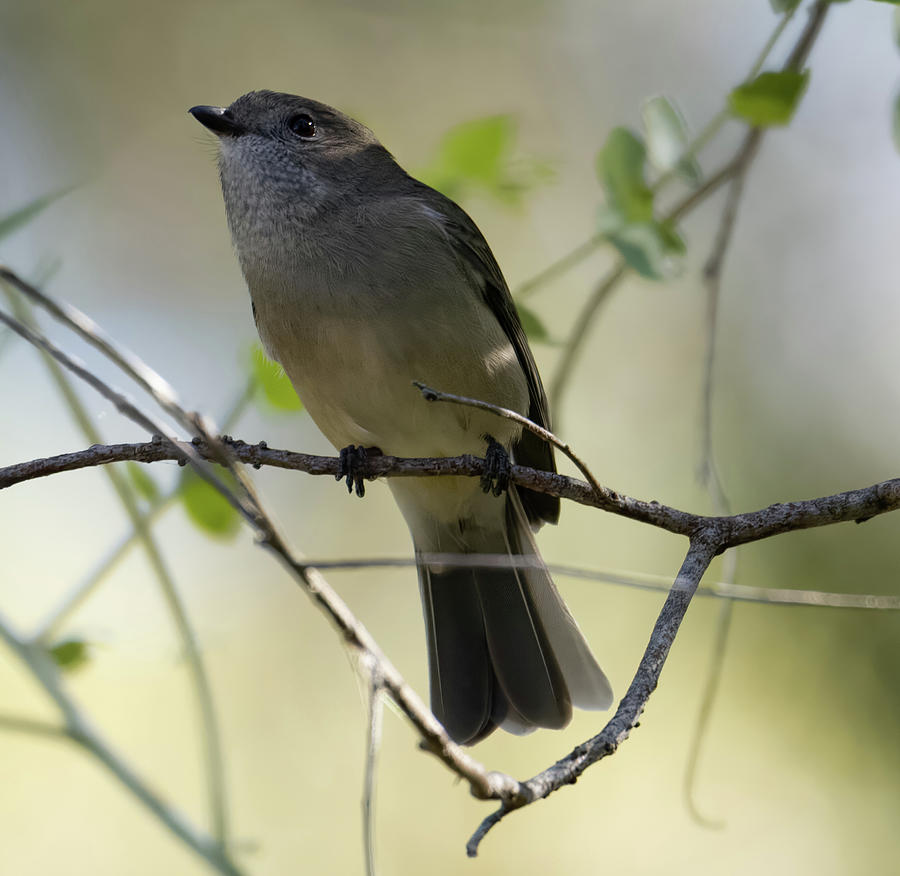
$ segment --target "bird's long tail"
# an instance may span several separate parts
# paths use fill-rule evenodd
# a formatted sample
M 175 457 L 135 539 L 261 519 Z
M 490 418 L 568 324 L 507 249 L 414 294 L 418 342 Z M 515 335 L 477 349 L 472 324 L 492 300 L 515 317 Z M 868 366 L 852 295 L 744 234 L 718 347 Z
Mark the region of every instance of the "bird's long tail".
M 585 709 L 607 709 L 613 700 L 610 686 L 541 561 L 518 496 L 512 487 L 506 497 L 505 515 L 497 520 L 495 532 L 485 532 L 483 526 L 471 539 L 476 553 L 489 553 L 526 559 L 524 564 L 513 566 L 494 565 L 482 567 L 441 565 L 421 560 L 422 547 L 417 543 L 418 566 L 428 644 L 432 709 L 455 741 L 471 744 L 488 735 L 497 725 L 515 733 L 525 733 L 537 727 L 560 728 L 569 722 L 573 705 Z M 459 530 L 450 537 L 428 539 L 433 544 L 460 543 Z

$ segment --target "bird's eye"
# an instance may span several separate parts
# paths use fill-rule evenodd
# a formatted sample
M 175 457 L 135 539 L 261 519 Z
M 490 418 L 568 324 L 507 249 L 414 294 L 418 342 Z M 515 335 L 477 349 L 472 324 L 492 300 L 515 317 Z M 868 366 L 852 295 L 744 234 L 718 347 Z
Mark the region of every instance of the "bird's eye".
M 300 137 L 308 139 L 314 137 L 317 131 L 315 123 L 312 117 L 307 114 L 298 114 L 291 117 L 288 121 L 288 127 L 291 132 Z

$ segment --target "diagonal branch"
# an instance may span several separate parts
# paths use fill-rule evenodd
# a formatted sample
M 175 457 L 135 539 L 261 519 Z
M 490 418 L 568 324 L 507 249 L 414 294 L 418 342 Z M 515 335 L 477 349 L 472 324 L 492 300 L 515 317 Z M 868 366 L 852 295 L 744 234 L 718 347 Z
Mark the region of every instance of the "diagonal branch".
M 371 635 L 317 570 L 295 557 L 263 508 L 246 474 L 236 463 L 227 443 L 209 434 L 210 421 L 202 415 L 189 413 L 182 408 L 173 389 L 154 371 L 130 351 L 120 349 L 86 316 L 70 306 L 57 304 L 6 268 L 0 265 L 0 276 L 40 303 L 49 302 L 48 309 L 66 324 L 75 329 L 143 386 L 171 415 L 197 435 L 190 444 L 161 436 L 150 445 L 168 444 L 167 450 L 194 467 L 198 474 L 218 490 L 256 532 L 258 544 L 273 554 L 361 657 L 372 661 L 383 681 L 385 691 L 407 717 L 422 737 L 422 747 L 436 756 L 454 772 L 469 783 L 473 795 L 483 798 L 514 799 L 518 794 L 518 782 L 502 773 L 490 772 L 449 738 L 445 730 L 381 650 Z M 48 353 L 114 404 L 122 414 L 139 425 L 160 436 L 163 430 L 154 420 L 40 334 L 0 311 L 0 320 L 29 342 Z M 206 458 L 198 452 L 202 445 L 209 459 L 229 469 L 239 487 L 240 495 L 228 488 L 211 472 Z
M 105 470 L 109 481 L 132 525 L 135 538 L 141 542 L 150 568 L 158 584 L 184 654 L 189 683 L 193 689 L 198 715 L 200 743 L 205 763 L 206 794 L 213 830 L 220 842 L 226 845 L 229 841 L 228 806 L 224 758 L 212 690 L 200 646 L 163 553 L 123 472 L 112 466 Z M 98 430 L 65 371 L 49 353 L 41 353 L 51 377 L 85 438 L 96 445 L 101 441 Z M 52 622 L 44 625 L 40 635 L 48 642 L 59 620 L 80 603 L 89 593 L 92 585 L 90 581 L 62 603 Z M 15 318 L 28 327 L 36 328 L 32 311 L 23 297 L 7 288 L 8 298 Z
M 155 815 L 164 826 L 224 876 L 239 876 L 243 872 L 230 858 L 228 849 L 221 843 L 193 826 L 188 820 L 151 789 L 131 767 L 105 741 L 90 725 L 62 684 L 57 667 L 43 649 L 32 646 L 17 635 L 5 619 L 0 614 L 0 638 L 21 661 L 41 685 L 60 711 L 64 724 L 61 728 L 25 719 L 2 719 L 0 728 L 37 732 L 50 738 L 66 739 L 75 743 L 99 762 L 144 806 Z
M 41 473 L 124 459 L 139 461 L 175 458 L 195 466 L 243 515 L 256 532 L 259 544 L 274 554 L 360 657 L 361 663 L 375 667 L 386 692 L 422 736 L 422 746 L 467 782 L 476 798 L 501 800 L 501 808 L 483 824 L 468 846 L 473 855 L 485 833 L 505 815 L 574 781 L 589 765 L 614 752 L 633 728 L 656 683 L 681 621 L 700 580 L 713 556 L 732 546 L 793 530 L 870 517 L 900 507 L 900 479 L 819 499 L 775 505 L 759 511 L 725 517 L 695 515 L 653 502 L 642 502 L 604 487 L 550 473 L 515 466 L 512 475 L 515 482 L 638 520 L 690 538 L 690 547 L 682 568 L 666 600 L 632 684 L 608 726 L 561 761 L 524 783 L 487 769 L 450 740 L 443 728 L 391 663 L 368 632 L 314 566 L 297 558 L 282 539 L 237 463 L 270 464 L 334 474 L 337 460 L 278 451 L 210 436 L 207 418 L 183 410 L 170 390 L 160 394 L 168 411 L 197 436 L 191 443 L 159 437 L 145 444 L 90 448 L 80 454 L 24 464 L 0 471 L 0 485 L 15 483 Z M 161 430 L 157 423 L 43 337 L 0 312 L 1 320 L 90 384 L 131 419 L 155 433 Z M 439 460 L 402 460 L 384 457 L 372 459 L 367 475 L 481 475 L 484 461 L 468 457 Z M 241 484 L 238 496 L 206 469 L 208 459 L 229 468 Z M 117 354 L 113 361 L 124 360 L 152 392 L 156 374 L 134 357 Z M 503 417 L 510 413 L 483 402 L 475 403 Z M 560 439 L 548 434 L 547 438 L 562 446 Z M 530 429 L 540 429 L 535 423 L 522 423 Z
M 589 766 L 614 753 L 636 727 L 647 702 L 657 685 L 665 661 L 695 591 L 717 550 L 715 542 L 699 537 L 691 541 L 688 552 L 656 622 L 646 649 L 631 684 L 612 718 L 598 734 L 573 750 L 570 754 L 532 778 L 520 784 L 521 791 L 518 799 L 504 800 L 500 808 L 483 821 L 467 844 L 467 855 L 474 857 L 483 838 L 509 812 L 547 796 L 565 785 L 573 784 Z

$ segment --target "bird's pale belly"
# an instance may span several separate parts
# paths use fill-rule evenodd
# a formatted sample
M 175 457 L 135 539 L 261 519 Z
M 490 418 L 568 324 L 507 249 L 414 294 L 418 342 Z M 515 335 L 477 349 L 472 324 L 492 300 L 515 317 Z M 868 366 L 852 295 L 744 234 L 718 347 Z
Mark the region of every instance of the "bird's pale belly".
M 401 329 L 394 320 L 318 313 L 309 321 L 299 317 L 274 319 L 262 308 L 258 308 L 260 334 L 270 351 L 280 361 L 304 405 L 325 436 L 338 449 L 351 444 L 380 448 L 385 454 L 401 456 L 451 456 L 464 453 L 483 454 L 486 433 L 508 446 L 519 431 L 515 424 L 487 412 L 452 404 L 427 402 L 412 382 L 417 380 L 441 390 L 484 400 L 523 412 L 527 410 L 528 388 L 511 344 L 499 328 L 490 334 L 476 330 L 447 339 L 448 326 L 439 319 L 406 321 Z

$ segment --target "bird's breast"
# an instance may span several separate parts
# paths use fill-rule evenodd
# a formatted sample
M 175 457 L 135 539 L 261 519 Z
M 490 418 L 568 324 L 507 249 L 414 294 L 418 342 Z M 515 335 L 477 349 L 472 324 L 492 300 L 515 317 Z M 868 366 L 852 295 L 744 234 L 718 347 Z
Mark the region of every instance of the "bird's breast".
M 274 284 L 248 275 L 260 336 L 271 356 L 281 363 L 307 409 L 327 438 L 338 448 L 352 444 L 378 447 L 385 453 L 402 456 L 441 456 L 483 452 L 486 431 L 507 444 L 517 431 L 509 422 L 470 408 L 427 402 L 412 383 L 417 380 L 442 390 L 489 401 L 524 412 L 528 405 L 527 383 L 508 338 L 479 295 L 451 278 L 427 278 L 432 282 L 416 283 L 398 276 L 393 283 L 372 283 L 367 276 L 343 277 L 324 269 L 317 273 L 294 274 L 291 284 Z

